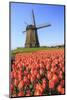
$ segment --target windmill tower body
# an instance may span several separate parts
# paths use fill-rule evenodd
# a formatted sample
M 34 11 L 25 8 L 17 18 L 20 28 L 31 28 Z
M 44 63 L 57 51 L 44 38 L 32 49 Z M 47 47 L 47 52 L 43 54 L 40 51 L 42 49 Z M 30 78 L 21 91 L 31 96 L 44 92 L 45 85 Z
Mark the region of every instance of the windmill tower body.
M 27 25 L 26 29 L 27 30 L 23 32 L 26 32 L 26 36 L 25 47 L 28 48 L 35 47 L 39 47 L 40 46 L 38 38 L 37 30 L 45 27 L 52 26 L 50 24 L 48 25 L 42 25 L 37 27 L 35 21 L 34 13 L 32 9 L 32 13 L 33 23 L 32 25 Z
M 39 43 L 38 39 L 37 30 L 34 25 L 29 25 L 26 30 L 26 38 L 25 47 L 39 47 Z

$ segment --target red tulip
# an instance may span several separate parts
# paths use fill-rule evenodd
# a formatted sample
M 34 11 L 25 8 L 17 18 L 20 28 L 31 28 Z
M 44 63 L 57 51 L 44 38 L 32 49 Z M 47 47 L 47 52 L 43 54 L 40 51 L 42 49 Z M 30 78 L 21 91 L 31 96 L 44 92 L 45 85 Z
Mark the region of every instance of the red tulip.
M 16 86 L 18 85 L 18 80 L 16 79 L 15 78 L 13 83 L 15 87 Z
M 14 85 L 12 84 L 11 83 L 10 90 L 11 88 L 11 93 L 12 93 L 14 89 Z
M 23 90 L 22 92 L 21 90 L 18 94 L 18 96 L 24 96 Z
M 47 74 L 48 81 L 49 80 L 51 80 L 52 76 L 52 72 L 48 71 Z
M 52 89 L 53 89 L 55 84 L 54 85 L 54 81 L 50 80 L 49 83 L 49 88 Z
M 22 80 L 21 80 L 18 85 L 18 89 L 21 90 L 22 89 L 24 85 L 24 81 Z

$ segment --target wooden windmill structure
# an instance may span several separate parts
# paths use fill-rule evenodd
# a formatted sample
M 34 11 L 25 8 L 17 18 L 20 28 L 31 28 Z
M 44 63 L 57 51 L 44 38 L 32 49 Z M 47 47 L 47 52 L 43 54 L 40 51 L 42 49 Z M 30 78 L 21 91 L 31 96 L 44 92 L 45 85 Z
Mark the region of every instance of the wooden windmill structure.
M 36 26 L 35 20 L 34 11 L 32 9 L 32 12 L 33 24 L 27 25 L 26 30 L 22 32 L 25 33 L 26 31 L 26 36 L 25 47 L 28 48 L 35 47 L 39 47 L 40 46 L 38 38 L 37 30 L 43 28 L 51 26 L 50 24 L 38 26 Z

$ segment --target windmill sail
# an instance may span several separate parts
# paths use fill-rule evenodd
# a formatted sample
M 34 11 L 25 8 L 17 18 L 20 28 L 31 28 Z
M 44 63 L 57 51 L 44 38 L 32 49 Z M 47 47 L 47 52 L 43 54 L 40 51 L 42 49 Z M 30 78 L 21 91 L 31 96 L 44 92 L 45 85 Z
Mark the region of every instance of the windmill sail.
M 34 11 L 32 9 L 32 13 L 33 25 L 36 26 L 35 20 Z
M 48 25 L 44 25 L 36 27 L 38 29 L 39 29 L 51 26 L 51 24 L 46 24 Z

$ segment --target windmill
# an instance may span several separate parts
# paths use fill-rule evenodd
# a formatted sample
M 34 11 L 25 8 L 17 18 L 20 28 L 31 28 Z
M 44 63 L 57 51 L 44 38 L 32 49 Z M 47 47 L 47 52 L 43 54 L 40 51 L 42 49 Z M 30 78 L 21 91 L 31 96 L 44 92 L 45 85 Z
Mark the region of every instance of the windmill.
M 51 26 L 51 24 L 44 25 L 38 26 L 36 26 L 35 20 L 34 11 L 32 9 L 32 12 L 33 24 L 27 25 L 26 30 L 22 32 L 25 33 L 26 31 L 26 36 L 25 47 L 30 47 L 28 48 L 35 47 L 39 47 L 40 46 L 38 38 L 37 30 L 43 28 Z

